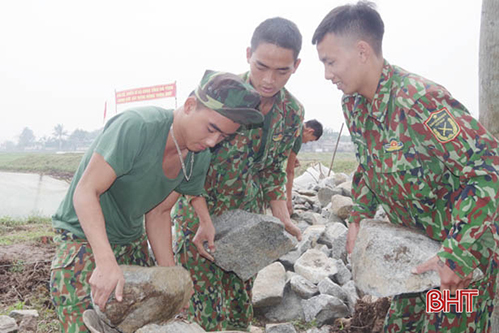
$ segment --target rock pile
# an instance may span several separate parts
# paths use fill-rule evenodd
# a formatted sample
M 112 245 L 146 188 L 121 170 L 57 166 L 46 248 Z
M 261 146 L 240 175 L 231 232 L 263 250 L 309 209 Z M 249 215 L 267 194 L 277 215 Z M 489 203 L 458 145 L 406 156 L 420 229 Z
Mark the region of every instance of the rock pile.
M 256 314 L 268 322 L 283 323 L 299 320 L 310 323 L 316 323 L 318 327 L 334 323 L 336 319 L 351 316 L 359 296 L 352 278 L 351 266 L 345 249 L 347 233 L 345 221 L 352 209 L 351 188 L 351 178 L 344 174 L 336 174 L 328 178 L 319 179 L 320 173 L 312 173 L 305 175 L 305 181 L 299 177 L 295 183 L 293 194 L 294 211 L 292 218 L 303 233 L 302 241 L 291 251 L 260 271 L 256 277 L 253 292 L 253 301 Z M 283 327 L 281 332 L 294 332 Z M 327 173 L 327 168 L 322 168 L 323 175 Z

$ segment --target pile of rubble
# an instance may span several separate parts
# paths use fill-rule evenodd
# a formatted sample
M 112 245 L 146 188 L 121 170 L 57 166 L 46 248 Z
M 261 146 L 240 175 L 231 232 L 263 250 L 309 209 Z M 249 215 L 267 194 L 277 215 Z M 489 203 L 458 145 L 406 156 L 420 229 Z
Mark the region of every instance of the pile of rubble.
M 255 280 L 253 291 L 253 302 L 256 314 L 268 322 L 281 323 L 299 321 L 311 323 L 323 328 L 311 328 L 308 333 L 329 332 L 327 325 L 332 325 L 336 319 L 352 316 L 359 295 L 352 279 L 352 268 L 345 248 L 347 233 L 345 221 L 349 216 L 353 203 L 351 197 L 351 178 L 344 174 L 335 174 L 329 177 L 323 176 L 329 171 L 321 165 L 317 168 L 309 168 L 305 174 L 296 179 L 293 190 L 293 203 L 294 211 L 292 218 L 303 233 L 302 239 L 295 248 L 259 272 Z M 289 329 L 282 329 L 281 332 L 296 332 L 288 325 Z

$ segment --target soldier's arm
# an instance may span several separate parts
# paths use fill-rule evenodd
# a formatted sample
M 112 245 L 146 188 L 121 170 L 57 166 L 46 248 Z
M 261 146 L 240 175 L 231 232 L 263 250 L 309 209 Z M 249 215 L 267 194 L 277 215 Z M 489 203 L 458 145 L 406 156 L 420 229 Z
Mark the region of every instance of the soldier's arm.
M 419 141 L 426 149 L 427 154 L 438 159 L 451 171 L 453 175 L 459 177 L 460 184 L 455 185 L 462 188 L 460 197 L 453 198 L 452 213 L 453 226 L 444 242 L 438 256 L 463 279 L 469 274 L 482 262 L 486 262 L 497 246 L 497 231 L 494 226 L 494 222 L 497 218 L 499 199 L 499 162 L 498 141 L 477 122 L 460 103 L 447 97 L 441 99 L 441 95 L 435 92 L 421 98 L 415 106 L 416 111 L 415 118 L 411 118 L 412 114 L 407 118 L 418 121 L 410 126 L 413 131 L 412 138 Z M 432 122 L 431 117 L 435 117 L 440 122 Z M 424 119 L 416 119 L 424 115 Z
M 104 308 L 110 294 L 116 289 L 116 297 L 119 302 L 122 298 L 122 290 L 124 282 L 123 274 L 117 263 L 106 233 L 105 221 L 100 204 L 100 196 L 112 185 L 116 178 L 115 171 L 100 154 L 94 153 L 75 190 L 73 201 L 75 210 L 86 237 L 92 249 L 95 259 L 96 267 L 92 274 L 89 282 L 91 286 L 91 291 L 94 302 L 100 307 Z
M 287 163 L 286 169 L 287 179 L 286 187 L 287 201 L 287 208 L 290 215 L 293 213 L 292 198 L 292 190 L 295 172 L 294 170 L 297 159 L 296 158 L 296 154 L 293 150 L 289 156 Z
M 166 198 L 166 199 L 145 215 L 145 225 L 147 236 L 156 260 L 159 266 L 175 266 L 172 245 L 172 235 L 171 228 L 172 224 L 171 217 L 171 210 L 179 198 L 180 194 L 174 191 Z
M 361 220 L 374 217 L 379 203 L 373 192 L 371 190 L 367 185 L 365 180 L 362 166 L 359 165 L 356 172 L 355 172 L 352 184 L 352 195 L 354 204 L 348 220 L 348 232 L 347 236 L 346 249 L 348 253 L 352 253 L 355 244 L 356 238 L 360 228 L 360 222 Z

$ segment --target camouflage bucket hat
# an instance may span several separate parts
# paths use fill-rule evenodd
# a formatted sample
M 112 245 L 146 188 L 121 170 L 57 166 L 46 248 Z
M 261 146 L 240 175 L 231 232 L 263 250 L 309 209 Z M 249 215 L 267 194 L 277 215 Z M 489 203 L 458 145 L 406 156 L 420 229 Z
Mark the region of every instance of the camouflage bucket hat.
M 202 104 L 207 107 L 238 123 L 245 125 L 261 123 L 264 119 L 262 113 L 256 109 L 260 103 L 260 97 L 250 84 L 246 83 L 237 75 L 225 72 L 218 72 L 207 69 L 198 87 L 195 91 L 195 95 Z

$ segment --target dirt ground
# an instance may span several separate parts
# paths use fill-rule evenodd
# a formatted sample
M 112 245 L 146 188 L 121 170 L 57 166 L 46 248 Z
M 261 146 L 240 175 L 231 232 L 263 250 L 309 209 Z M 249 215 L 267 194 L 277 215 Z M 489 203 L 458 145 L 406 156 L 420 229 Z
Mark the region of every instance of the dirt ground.
M 54 251 L 53 245 L 40 243 L 36 244 L 20 244 L 1 246 L 0 251 L 0 304 L 7 305 L 12 305 L 22 301 L 26 305 L 30 305 L 33 296 L 39 296 L 40 293 L 48 295 L 49 286 L 50 264 Z
M 34 308 L 41 312 L 42 320 L 50 323 L 43 329 L 39 329 L 38 332 L 54 332 L 59 330 L 54 330 L 57 320 L 53 311 L 53 306 L 50 301 L 49 286 L 51 261 L 54 251 L 54 246 L 50 239 L 43 238 L 38 242 L 31 244 L 20 244 L 0 246 L 0 313 L 7 309 L 21 305 L 25 308 Z M 340 319 L 330 328 L 330 332 L 355 333 L 374 333 L 381 332 L 384 318 L 390 304 L 388 298 L 381 298 L 373 303 L 358 300 L 353 317 Z M 43 313 L 45 310 L 49 315 Z

